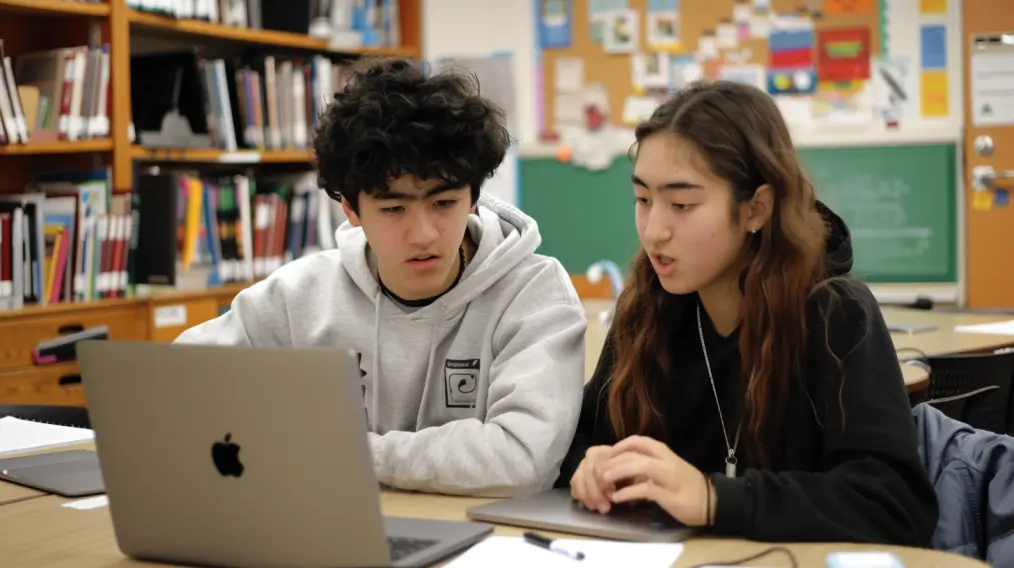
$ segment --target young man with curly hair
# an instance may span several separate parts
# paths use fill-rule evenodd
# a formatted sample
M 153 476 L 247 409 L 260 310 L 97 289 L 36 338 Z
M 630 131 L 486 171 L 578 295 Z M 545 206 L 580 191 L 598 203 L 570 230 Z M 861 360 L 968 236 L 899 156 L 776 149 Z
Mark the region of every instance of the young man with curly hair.
M 329 196 L 341 202 L 348 219 L 336 232 L 338 248 L 293 261 L 238 295 L 228 313 L 187 331 L 176 341 L 238 345 L 351 348 L 360 354 L 361 384 L 375 468 L 381 483 L 402 489 L 465 495 L 514 496 L 551 488 L 575 430 L 583 388 L 585 313 L 567 274 L 558 260 L 534 254 L 541 241 L 536 222 L 517 209 L 479 192 L 502 161 L 510 143 L 502 111 L 478 94 L 478 87 L 467 75 L 447 73 L 430 76 L 415 64 L 400 59 L 371 59 L 354 66 L 348 87 L 335 95 L 316 132 L 315 146 L 321 183 Z

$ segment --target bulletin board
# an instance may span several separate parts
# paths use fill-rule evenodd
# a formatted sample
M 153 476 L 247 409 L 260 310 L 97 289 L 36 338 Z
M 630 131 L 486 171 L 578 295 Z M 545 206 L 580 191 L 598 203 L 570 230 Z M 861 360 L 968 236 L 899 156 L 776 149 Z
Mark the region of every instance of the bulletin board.
M 761 86 L 773 94 L 815 94 L 818 82 L 861 76 L 870 79 L 869 57 L 881 53 L 883 10 L 881 0 L 538 0 L 539 67 L 537 74 L 539 133 L 546 136 L 558 131 L 557 118 L 569 111 L 567 121 L 575 120 L 573 99 L 565 99 L 580 81 L 582 88 L 598 87 L 603 100 L 607 100 L 606 119 L 615 126 L 631 126 L 638 121 L 625 120 L 625 106 L 635 99 L 661 95 L 680 86 L 681 78 L 672 62 L 684 60 L 706 78 L 723 78 L 724 69 L 760 68 L 758 75 L 764 78 Z M 611 12 L 629 10 L 636 13 L 636 41 L 628 42 L 631 52 L 615 53 L 616 45 L 597 22 L 605 5 Z M 665 52 L 672 76 L 667 88 L 635 87 L 635 69 L 641 56 Z M 667 9 L 675 5 L 675 44 L 661 45 L 649 25 L 659 21 L 648 14 Z M 799 92 L 796 86 L 778 81 L 778 64 L 791 68 L 810 68 L 813 83 L 808 91 Z M 810 45 L 803 49 L 782 26 L 785 21 L 810 25 Z M 822 74 L 820 67 L 827 53 L 836 49 L 847 58 L 866 59 L 865 69 L 850 69 L 840 58 L 826 63 Z M 558 64 L 582 60 L 580 78 L 571 65 L 566 77 L 557 77 Z M 570 14 L 559 14 L 554 23 L 554 12 L 566 8 Z M 566 18 L 566 31 L 555 26 Z

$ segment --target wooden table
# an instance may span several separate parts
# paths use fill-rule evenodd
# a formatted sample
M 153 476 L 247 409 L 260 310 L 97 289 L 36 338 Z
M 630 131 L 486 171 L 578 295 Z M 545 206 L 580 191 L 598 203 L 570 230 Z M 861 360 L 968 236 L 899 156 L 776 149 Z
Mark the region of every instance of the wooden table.
M 123 568 L 135 566 L 167 566 L 132 560 L 123 556 L 117 546 L 108 508 L 81 510 L 60 506 L 71 500 L 35 492 L 21 500 L 0 505 L 0 564 L 5 567 L 88 568 Z M 828 553 L 853 550 L 886 550 L 896 553 L 907 568 L 989 568 L 986 564 L 972 559 L 930 550 L 880 546 L 823 543 L 819 544 L 781 544 L 794 554 L 800 567 L 825 568 Z M 381 494 L 381 507 L 385 515 L 458 521 L 466 520 L 466 508 L 493 500 L 388 491 Z M 734 539 L 699 538 L 687 541 L 685 550 L 673 568 L 683 568 L 705 563 L 720 564 L 755 554 L 773 545 Z M 755 565 L 770 566 L 789 566 L 788 558 L 782 554 L 774 554 L 758 561 Z M 504 536 L 520 536 L 523 529 L 497 524 L 493 534 Z M 0 495 L 14 495 L 8 483 L 0 481 Z M 75 446 L 81 449 L 93 449 L 92 443 Z
M 943 355 L 990 352 L 1000 349 L 1014 346 L 1014 335 L 981 334 L 960 332 L 955 331 L 954 327 L 1011 320 L 1013 316 L 963 314 L 890 307 L 886 307 L 881 310 L 888 323 L 901 324 L 928 324 L 938 326 L 935 330 L 926 332 L 909 334 L 896 332 L 891 334 L 896 349 L 915 349 L 927 355 Z M 906 353 L 902 356 L 915 356 L 914 352 Z

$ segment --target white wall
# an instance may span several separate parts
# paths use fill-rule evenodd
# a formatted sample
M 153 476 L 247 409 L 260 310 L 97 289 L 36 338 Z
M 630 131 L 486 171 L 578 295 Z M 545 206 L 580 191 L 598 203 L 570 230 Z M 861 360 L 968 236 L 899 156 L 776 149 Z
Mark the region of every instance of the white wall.
M 423 53 L 426 60 L 434 60 L 445 57 L 483 57 L 498 53 L 511 53 L 514 65 L 514 74 L 517 91 L 515 98 L 518 130 L 510 133 L 523 144 L 537 141 L 537 126 L 534 107 L 534 52 L 535 45 L 534 0 L 423 0 Z
M 486 56 L 499 52 L 510 52 L 514 59 L 518 131 L 511 133 L 521 141 L 522 155 L 555 156 L 555 148 L 538 144 L 537 119 L 535 115 L 535 64 L 534 57 L 536 44 L 534 0 L 424 0 L 424 56 L 429 59 L 451 56 Z M 891 0 L 887 15 L 888 51 L 909 56 L 916 86 L 919 79 L 920 23 L 937 21 L 948 24 L 948 70 L 950 74 L 950 95 L 951 118 L 946 120 L 905 119 L 899 131 L 873 133 L 868 130 L 834 127 L 795 134 L 797 144 L 803 146 L 828 145 L 869 145 L 872 134 L 881 143 L 897 143 L 951 141 L 960 140 L 962 125 L 962 48 L 960 22 L 960 1 L 949 2 L 947 15 L 919 17 L 917 0 Z M 625 151 L 630 142 L 624 138 L 618 146 Z

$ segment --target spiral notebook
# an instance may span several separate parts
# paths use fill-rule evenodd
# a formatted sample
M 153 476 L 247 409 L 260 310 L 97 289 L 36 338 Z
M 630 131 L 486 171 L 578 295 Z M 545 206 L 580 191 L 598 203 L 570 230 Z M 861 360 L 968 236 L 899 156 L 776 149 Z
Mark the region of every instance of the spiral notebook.
M 94 435 L 93 430 L 36 422 L 8 416 L 0 419 L 0 456 L 19 452 L 64 446 L 93 441 Z

